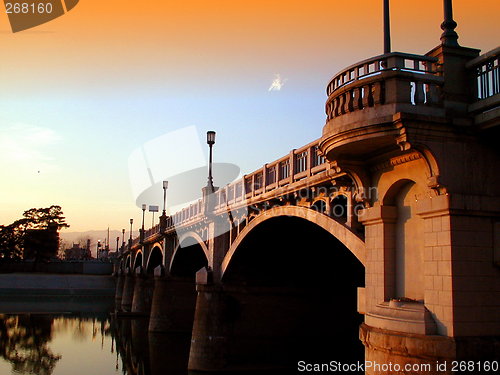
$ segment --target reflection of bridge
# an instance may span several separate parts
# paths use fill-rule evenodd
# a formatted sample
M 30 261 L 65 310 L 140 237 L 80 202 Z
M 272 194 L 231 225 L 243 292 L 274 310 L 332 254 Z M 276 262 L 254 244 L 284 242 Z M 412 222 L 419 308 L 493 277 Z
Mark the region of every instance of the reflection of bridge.
M 131 242 L 120 263 L 116 300 L 124 311 L 150 314 L 149 331 L 192 331 L 189 368 L 196 370 L 218 370 L 250 366 L 296 366 L 299 359 L 352 361 L 363 357 L 363 344 L 366 359 L 386 363 L 431 363 L 441 360 L 499 358 L 500 274 L 499 265 L 500 217 L 500 159 L 496 144 L 499 133 L 499 48 L 479 57 L 479 51 L 456 45 L 444 36 L 443 43 L 424 56 L 390 53 L 355 64 L 336 75 L 327 87 L 326 121 L 321 138 L 211 194 L 205 187 L 202 200 L 169 217 L 162 216 L 159 223 Z

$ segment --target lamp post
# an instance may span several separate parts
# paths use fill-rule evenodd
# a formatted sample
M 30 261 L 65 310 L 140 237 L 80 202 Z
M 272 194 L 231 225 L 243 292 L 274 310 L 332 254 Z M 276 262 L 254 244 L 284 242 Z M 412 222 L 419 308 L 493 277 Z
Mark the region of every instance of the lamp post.
M 125 244 L 124 239 L 125 229 L 122 229 L 122 245 L 121 252 L 123 255 L 123 252 Z
M 119 236 L 117 236 L 116 239 L 116 256 L 118 256 L 119 248 Z
M 214 131 L 207 131 L 207 143 L 209 146 L 209 168 L 208 181 L 207 185 L 212 193 L 214 192 L 213 180 L 212 173 L 212 148 L 215 143 L 215 138 L 216 132 Z
M 142 233 L 144 233 L 144 226 L 145 214 L 146 206 L 147 208 L 146 204 L 142 204 Z
M 130 222 L 130 236 L 129 240 L 131 244 L 132 241 L 132 230 L 133 220 L 131 217 Z
M 168 186 L 168 181 L 163 181 L 163 213 L 162 211 L 163 216 L 166 216 L 166 194 Z
M 384 15 L 384 54 L 390 53 L 391 51 L 391 46 L 390 25 L 390 11 L 389 0 L 384 0 L 383 7 L 384 7 L 383 11 Z
M 443 32 L 441 36 L 442 45 L 446 46 L 459 47 L 458 40 L 458 35 L 455 30 L 457 23 L 453 19 L 452 0 L 444 0 L 443 7 L 444 5 L 444 20 L 442 24 L 441 23 L 441 28 Z

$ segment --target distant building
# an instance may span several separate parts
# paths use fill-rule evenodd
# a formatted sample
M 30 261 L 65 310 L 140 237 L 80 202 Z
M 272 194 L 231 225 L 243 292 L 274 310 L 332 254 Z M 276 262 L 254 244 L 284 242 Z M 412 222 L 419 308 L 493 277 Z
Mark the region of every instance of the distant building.
M 92 259 L 90 248 L 90 240 L 87 240 L 87 244 L 85 248 L 81 248 L 79 244 L 73 244 L 73 247 L 65 250 L 64 252 L 64 256 L 65 260 L 85 260 Z

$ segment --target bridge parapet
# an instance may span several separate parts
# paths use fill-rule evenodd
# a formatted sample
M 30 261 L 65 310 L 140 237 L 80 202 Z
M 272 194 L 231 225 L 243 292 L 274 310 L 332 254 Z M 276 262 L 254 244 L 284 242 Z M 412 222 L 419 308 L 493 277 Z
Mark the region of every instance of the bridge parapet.
M 475 78 L 476 82 L 476 88 L 475 97 L 476 101 L 469 106 L 469 112 L 475 116 L 475 124 L 483 126 L 492 126 L 492 120 L 499 118 L 500 112 L 500 47 L 497 48 L 478 57 L 472 60 L 466 64 L 466 68 L 470 70 Z
M 220 189 L 216 193 L 216 210 L 224 209 L 229 205 L 237 205 L 246 200 L 269 192 L 324 171 L 328 168 L 328 164 L 325 159 L 320 153 L 318 148 L 319 140 L 316 140 L 300 148 L 292 150 L 289 154 L 273 162 L 266 164 L 261 168 L 226 186 Z
M 437 65 L 438 59 L 434 57 L 400 53 L 390 53 L 371 58 L 355 64 L 338 73 L 330 82 L 327 87 L 327 93 L 326 112 L 328 121 L 368 108 L 389 104 L 397 104 L 406 106 L 406 110 L 421 111 L 422 107 L 436 107 L 440 105 L 441 99 L 441 88 L 443 84 L 443 78 L 439 76 Z

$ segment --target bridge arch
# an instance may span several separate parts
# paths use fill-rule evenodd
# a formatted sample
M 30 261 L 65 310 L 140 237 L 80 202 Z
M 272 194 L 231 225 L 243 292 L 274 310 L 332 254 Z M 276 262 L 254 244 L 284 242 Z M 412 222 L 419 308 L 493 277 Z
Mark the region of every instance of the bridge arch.
M 125 262 L 125 271 L 128 267 L 128 269 L 131 269 L 132 264 L 131 255 L 129 255 L 131 254 L 127 255 Z
M 194 278 L 195 274 L 199 269 L 208 264 L 209 254 L 209 250 L 200 235 L 193 231 L 189 231 L 181 234 L 178 239 L 178 243 L 174 250 L 169 266 L 170 273 L 175 276 Z
M 238 318 L 234 323 L 234 336 L 240 338 L 242 343 L 252 348 L 249 352 L 257 357 L 272 351 L 277 361 L 289 367 L 300 355 L 316 359 L 325 358 L 333 352 L 352 361 L 362 360 L 364 348 L 358 339 L 358 330 L 363 318 L 357 311 L 357 287 L 364 287 L 365 279 L 364 259 L 365 243 L 345 226 L 333 218 L 306 207 L 281 206 L 275 207 L 256 216 L 240 234 L 230 248 L 222 264 L 222 283 L 229 296 L 228 307 L 237 314 Z M 248 337 L 265 337 L 269 345 L 264 351 L 262 342 L 246 341 Z
M 140 266 L 142 267 L 143 265 L 143 254 L 142 250 L 140 250 L 136 252 L 134 259 L 133 266 L 133 270 Z
M 149 255 L 146 264 L 146 272 L 150 274 L 154 272 L 154 269 L 158 266 L 163 264 L 164 255 L 163 250 L 161 245 L 157 243 L 155 243 L 152 247 L 149 253 Z
M 237 238 L 232 244 L 222 263 L 222 276 L 223 276 L 238 248 L 244 240 L 257 226 L 270 219 L 284 216 L 304 219 L 315 224 L 324 229 L 341 242 L 346 248 L 350 250 L 359 261 L 364 265 L 365 259 L 365 243 L 348 228 L 330 217 L 320 213 L 314 210 L 303 207 L 291 206 L 275 207 L 262 213 L 261 215 L 257 216 L 242 230 Z

